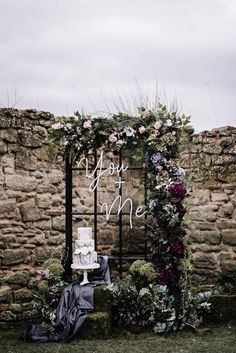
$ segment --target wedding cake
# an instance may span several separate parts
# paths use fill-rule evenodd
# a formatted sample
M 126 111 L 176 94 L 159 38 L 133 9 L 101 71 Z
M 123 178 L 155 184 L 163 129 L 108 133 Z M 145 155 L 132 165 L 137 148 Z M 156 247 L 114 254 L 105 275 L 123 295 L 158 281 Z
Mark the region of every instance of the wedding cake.
M 73 262 L 71 266 L 72 268 L 77 269 L 88 269 L 99 268 L 100 266 L 97 262 L 97 252 L 95 251 L 95 247 L 94 240 L 92 237 L 92 228 L 78 228 L 77 231 L 77 238 L 75 241 L 75 247 L 73 255 Z

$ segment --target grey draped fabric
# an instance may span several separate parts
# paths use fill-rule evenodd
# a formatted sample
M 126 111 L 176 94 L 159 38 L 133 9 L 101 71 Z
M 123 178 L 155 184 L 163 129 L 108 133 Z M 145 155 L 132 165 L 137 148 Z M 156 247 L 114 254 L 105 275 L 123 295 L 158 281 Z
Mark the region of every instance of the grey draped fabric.
M 104 256 L 98 256 L 98 263 L 100 264 L 100 268 L 95 270 L 89 276 L 90 283 L 82 286 L 81 287 L 79 279 L 78 281 L 68 285 L 63 292 L 57 309 L 56 330 L 52 335 L 46 327 L 40 324 L 32 324 L 23 331 L 20 338 L 26 341 L 32 341 L 45 342 L 52 341 L 59 342 L 71 340 L 76 335 L 86 319 L 89 312 L 93 310 L 94 306 L 93 297 L 95 285 L 100 285 L 110 281 L 110 276 L 108 264 L 108 257 Z

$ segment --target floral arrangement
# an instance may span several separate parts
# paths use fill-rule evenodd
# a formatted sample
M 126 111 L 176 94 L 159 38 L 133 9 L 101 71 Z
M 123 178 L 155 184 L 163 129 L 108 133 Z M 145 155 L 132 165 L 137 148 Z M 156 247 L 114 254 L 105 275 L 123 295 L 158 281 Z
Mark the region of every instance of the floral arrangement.
M 43 263 L 41 270 L 37 271 L 36 279 L 38 282 L 38 291 L 34 294 L 35 298 L 34 305 L 37 310 L 38 314 L 38 318 L 43 325 L 47 326 L 50 331 L 53 332 L 55 328 L 56 324 L 56 312 L 59 301 L 63 290 L 67 284 L 62 278 L 64 273 L 64 269 L 59 259 L 54 258 L 50 258 Z
M 173 157 L 177 154 L 180 136 L 184 133 L 189 133 L 194 130 L 189 124 L 190 118 L 184 115 L 178 116 L 176 112 L 168 112 L 166 106 L 160 105 L 153 110 L 147 110 L 143 107 L 138 108 L 138 116 L 131 116 L 122 113 L 110 115 L 106 117 L 99 117 L 81 114 L 77 111 L 73 117 L 60 117 L 57 122 L 51 126 L 52 138 L 55 143 L 61 142 L 67 147 L 66 149 L 69 154 L 71 159 L 76 160 L 80 158 L 82 154 L 88 154 L 100 148 L 104 148 L 108 147 L 113 149 L 132 146 L 141 147 L 165 153 L 166 156 Z
M 183 226 L 183 218 L 186 212 L 183 202 L 189 191 L 189 187 L 185 179 L 185 172 L 178 164 L 176 160 L 178 156 L 180 146 L 182 142 L 188 140 L 193 131 L 193 127 L 189 124 L 190 118 L 184 115 L 180 116 L 175 112 L 169 112 L 165 106 L 161 105 L 152 110 L 148 110 L 143 107 L 138 108 L 138 116 L 131 116 L 121 113 L 103 117 L 94 117 L 77 113 L 72 118 L 61 117 L 51 128 L 51 135 L 54 142 L 63 144 L 71 162 L 78 161 L 84 155 L 88 155 L 99 149 L 110 149 L 114 151 L 121 149 L 132 149 L 133 153 L 140 151 L 147 177 L 146 189 L 148 198 L 147 217 L 148 235 L 152 242 L 152 264 L 142 264 L 145 274 L 147 266 L 151 277 L 142 274 L 141 270 L 131 269 L 130 278 L 127 283 L 123 282 L 117 293 L 122 297 L 124 293 L 131 297 L 130 302 L 134 297 L 137 304 L 140 300 L 150 302 L 150 307 L 146 304 L 147 315 L 142 312 L 142 315 L 156 318 L 156 314 L 151 314 L 152 310 L 161 310 L 166 313 L 166 327 L 172 327 L 170 322 L 178 319 L 171 319 L 176 308 L 177 299 L 184 290 L 182 275 L 183 262 L 187 255 L 185 243 L 185 230 Z M 126 319 L 137 321 L 137 316 Z M 146 285 L 152 278 L 152 287 Z M 145 296 L 141 291 L 145 287 Z M 137 313 L 141 312 L 137 308 Z M 123 313 L 123 318 L 127 314 Z
M 168 289 L 167 285 L 157 284 L 155 280 L 157 274 L 152 263 L 138 260 L 133 263 L 126 278 L 110 285 L 106 288 L 111 291 L 113 295 L 114 318 L 116 323 L 125 327 L 146 328 L 151 328 L 156 333 L 161 333 L 184 328 L 186 325 L 195 328 L 201 323 L 203 315 L 209 310 L 210 305 L 207 301 L 209 297 L 212 293 L 210 291 L 198 293 L 193 295 L 191 291 L 184 287 L 178 306 L 176 304 L 176 298 Z

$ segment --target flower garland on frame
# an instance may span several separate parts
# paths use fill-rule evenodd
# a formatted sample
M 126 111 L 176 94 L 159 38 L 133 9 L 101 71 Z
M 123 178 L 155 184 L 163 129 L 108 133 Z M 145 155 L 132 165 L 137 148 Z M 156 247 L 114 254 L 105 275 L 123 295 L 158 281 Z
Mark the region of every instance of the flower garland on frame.
M 94 117 L 77 113 L 72 117 L 61 117 L 51 128 L 53 142 L 63 142 L 69 155 L 70 161 L 77 161 L 83 155 L 87 155 L 95 150 L 109 148 L 115 150 L 122 148 L 133 149 L 134 153 L 141 150 L 145 160 L 144 164 L 147 172 L 147 193 L 149 201 L 148 214 L 148 234 L 152 240 L 153 252 L 152 261 L 156 268 L 157 274 L 156 283 L 162 285 L 167 285 L 169 289 L 177 288 L 181 273 L 180 266 L 182 259 L 186 256 L 186 252 L 183 240 L 185 231 L 181 224 L 185 213 L 185 209 L 182 203 L 184 198 L 187 194 L 187 188 L 184 180 L 185 172 L 175 161 L 178 156 L 180 140 L 183 136 L 191 134 L 194 130 L 189 124 L 190 118 L 184 115 L 180 116 L 175 112 L 169 112 L 165 106 L 160 105 L 153 110 L 147 110 L 143 107 L 138 108 L 138 116 L 131 116 L 122 113 L 111 115 L 107 117 Z

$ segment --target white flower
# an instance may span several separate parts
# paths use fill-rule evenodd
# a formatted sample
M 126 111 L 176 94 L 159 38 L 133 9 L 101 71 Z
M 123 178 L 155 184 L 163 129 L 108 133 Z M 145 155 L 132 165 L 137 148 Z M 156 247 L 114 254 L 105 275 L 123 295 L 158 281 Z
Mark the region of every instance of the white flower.
M 142 134 L 145 132 L 146 129 L 143 125 L 139 127 L 139 133 Z
M 58 123 L 56 123 L 51 126 L 53 128 L 51 129 L 57 130 L 63 128 L 63 123 L 62 125 L 59 121 Z
M 123 130 L 127 137 L 133 137 L 135 134 L 135 130 L 129 126 L 128 126 L 123 129 L 125 130 Z
M 70 123 L 67 123 L 64 127 L 64 129 L 68 131 L 69 130 L 73 127 L 72 126 Z
M 166 126 L 171 127 L 172 126 L 172 122 L 171 119 L 167 119 L 166 122 Z
M 116 143 L 116 144 L 118 147 L 122 147 L 126 142 L 123 140 L 118 140 Z
M 87 128 L 88 129 L 92 128 L 92 121 L 90 120 L 88 120 L 84 122 L 83 127 L 83 128 Z
M 51 321 L 53 321 L 57 318 L 56 317 L 55 313 L 51 312 L 49 316 L 50 320 Z
M 117 138 L 115 134 L 113 133 L 111 134 L 110 134 L 108 138 L 109 142 L 113 143 L 117 141 Z
M 180 177 L 184 177 L 185 175 L 186 174 L 184 169 L 182 168 L 178 168 L 176 172 L 175 173 L 176 176 Z
M 158 128 L 159 130 L 161 126 L 161 122 L 157 121 L 154 125 L 154 128 L 158 130 Z
M 139 292 L 139 296 L 144 296 L 146 294 L 150 294 L 150 292 L 148 288 L 141 288 Z

